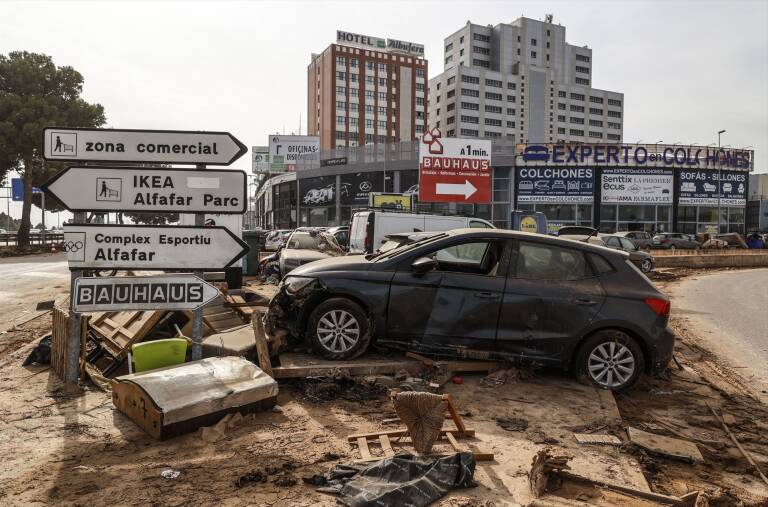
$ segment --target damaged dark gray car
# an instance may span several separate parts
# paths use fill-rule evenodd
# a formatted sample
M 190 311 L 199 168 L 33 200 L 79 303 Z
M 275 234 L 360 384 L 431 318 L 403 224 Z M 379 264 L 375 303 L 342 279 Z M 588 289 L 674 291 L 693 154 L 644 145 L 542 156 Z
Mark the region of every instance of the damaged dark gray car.
M 564 367 L 604 388 L 620 390 L 631 386 L 642 373 L 663 370 L 672 356 L 675 335 L 668 327 L 670 302 L 630 261 L 626 253 L 598 246 L 534 234 L 488 229 L 466 229 L 441 233 L 376 256 L 346 256 L 319 261 L 295 269 L 282 282 L 265 318 L 268 333 L 307 341 L 319 355 L 332 359 L 347 359 L 361 355 L 374 340 L 379 345 L 449 357 L 475 357 L 542 363 Z

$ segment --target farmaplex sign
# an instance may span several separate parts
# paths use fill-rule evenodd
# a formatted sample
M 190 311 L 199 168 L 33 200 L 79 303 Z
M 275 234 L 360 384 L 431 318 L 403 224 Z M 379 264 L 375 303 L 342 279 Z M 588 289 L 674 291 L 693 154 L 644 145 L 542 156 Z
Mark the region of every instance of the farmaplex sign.
M 652 204 L 671 204 L 673 200 L 673 172 L 662 169 L 625 169 L 621 168 L 613 169 L 606 168 L 602 170 L 601 183 L 601 203 Z
M 529 145 L 519 144 L 516 151 L 520 165 L 582 165 L 610 167 L 621 166 L 684 167 L 690 168 L 705 167 L 717 167 L 748 170 L 753 169 L 753 152 L 748 150 L 723 149 L 693 146 L 635 145 L 601 144 L 588 145 L 584 144 L 572 145 L 555 144 L 543 145 Z
M 594 186 L 594 168 L 544 167 L 522 167 L 517 170 L 516 186 L 518 203 L 537 202 L 565 204 L 574 203 L 591 204 L 593 200 Z
M 680 188 L 679 205 L 718 205 L 718 171 L 712 170 L 702 171 L 681 171 L 679 175 Z M 721 206 L 746 206 L 746 192 L 747 174 L 739 171 L 720 171 L 720 189 L 721 195 L 720 202 Z

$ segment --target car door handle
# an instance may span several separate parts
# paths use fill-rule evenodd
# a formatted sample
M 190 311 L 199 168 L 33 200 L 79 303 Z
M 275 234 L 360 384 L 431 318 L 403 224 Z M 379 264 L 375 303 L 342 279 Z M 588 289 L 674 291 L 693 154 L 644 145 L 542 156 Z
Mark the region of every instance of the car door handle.
M 491 292 L 477 292 L 473 294 L 475 297 L 487 299 L 497 299 L 500 297 L 499 294 Z
M 572 301 L 576 304 L 581 305 L 590 306 L 594 305 L 598 303 L 598 301 L 588 299 L 578 298 L 573 300 Z

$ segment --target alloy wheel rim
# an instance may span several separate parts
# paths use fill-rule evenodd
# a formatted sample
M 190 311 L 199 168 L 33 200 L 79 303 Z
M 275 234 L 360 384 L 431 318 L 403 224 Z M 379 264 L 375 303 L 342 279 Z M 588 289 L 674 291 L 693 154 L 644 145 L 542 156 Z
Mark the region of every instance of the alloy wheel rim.
M 647 259 L 643 261 L 641 267 L 643 272 L 649 272 L 651 269 L 651 262 Z
M 346 352 L 356 345 L 360 336 L 360 326 L 356 318 L 350 313 L 344 310 L 332 310 L 325 313 L 319 320 L 317 326 L 317 336 L 320 343 L 324 348 L 331 352 L 338 353 Z
M 588 366 L 589 374 L 595 382 L 604 387 L 615 388 L 622 386 L 631 378 L 635 371 L 635 359 L 633 354 L 627 347 L 620 343 L 615 341 L 601 343 L 595 347 L 590 354 L 588 360 Z

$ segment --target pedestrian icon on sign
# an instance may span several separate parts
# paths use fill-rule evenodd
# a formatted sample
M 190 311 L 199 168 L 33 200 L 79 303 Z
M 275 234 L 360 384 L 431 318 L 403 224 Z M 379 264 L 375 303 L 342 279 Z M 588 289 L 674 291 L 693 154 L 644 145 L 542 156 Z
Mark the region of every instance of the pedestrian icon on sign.
M 97 192 L 96 201 L 110 201 L 117 202 L 121 201 L 121 190 L 122 180 L 119 178 L 97 178 Z
M 54 132 L 56 131 L 50 133 L 50 149 L 50 155 L 56 157 L 73 157 L 77 156 L 77 134 L 70 132 Z
M 61 152 L 62 146 L 62 144 L 60 136 L 57 135 L 56 138 L 56 145 L 54 151 L 59 152 Z

